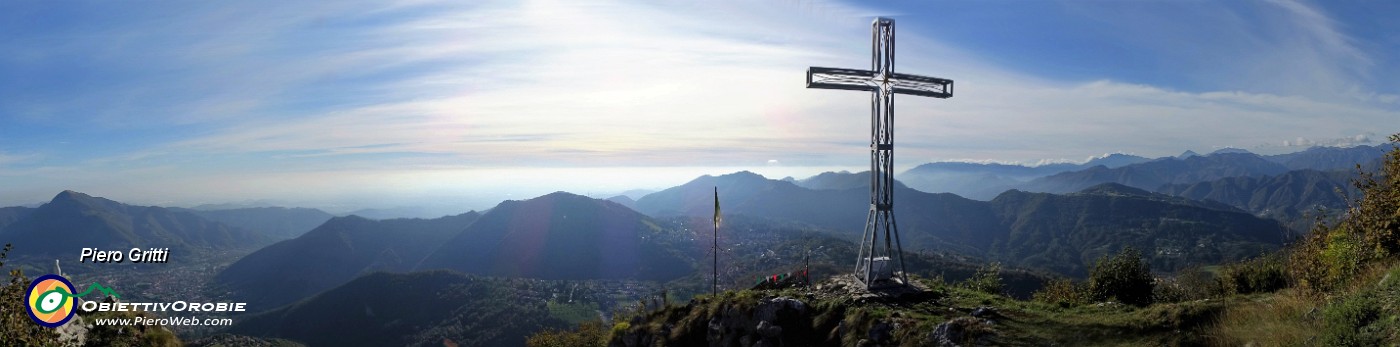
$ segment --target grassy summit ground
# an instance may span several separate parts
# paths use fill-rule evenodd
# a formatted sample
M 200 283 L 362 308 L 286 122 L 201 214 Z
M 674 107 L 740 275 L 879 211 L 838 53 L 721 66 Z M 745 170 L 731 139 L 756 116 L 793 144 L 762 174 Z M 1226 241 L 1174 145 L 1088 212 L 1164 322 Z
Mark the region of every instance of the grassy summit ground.
M 702 296 L 692 301 L 618 319 L 606 326 L 598 322 L 585 323 L 573 331 L 549 331 L 531 337 L 530 346 L 710 346 L 711 339 L 732 346 L 783 345 L 826 346 L 945 346 L 1012 345 L 1039 346 L 1250 345 L 1277 346 L 1337 345 L 1348 346 L 1382 345 L 1396 342 L 1398 327 L 1396 314 L 1400 296 L 1400 267 L 1380 268 L 1358 277 L 1356 289 L 1321 297 L 1293 287 L 1270 293 L 1240 294 L 1139 307 L 1110 301 L 1087 304 L 1050 303 L 1043 300 L 1020 300 L 979 290 L 964 284 L 948 284 L 926 279 L 916 279 L 928 291 L 902 299 L 884 299 L 853 295 L 828 280 L 818 287 L 726 292 L 717 297 Z M 788 298 L 800 303 L 801 310 L 784 303 Z
M 616 322 L 609 331 L 581 329 L 574 335 L 596 334 L 590 337 L 572 336 L 596 345 L 651 346 L 706 346 L 711 338 L 747 347 L 762 341 L 784 345 L 852 346 L 857 345 L 916 346 L 937 345 L 939 341 L 973 345 L 1189 345 L 1209 343 L 1213 327 L 1211 323 L 1231 305 L 1249 301 L 1247 297 L 1162 304 L 1141 308 L 1115 303 L 1083 305 L 1067 307 L 1043 302 L 1019 300 L 965 287 L 920 279 L 919 283 L 928 288 L 924 293 L 903 298 L 880 298 L 849 294 L 844 285 L 829 281 L 816 288 L 795 288 L 779 290 L 726 292 L 717 298 L 701 297 L 692 302 L 643 313 L 630 320 Z M 547 346 L 567 339 L 556 333 L 543 333 L 530 340 L 534 346 Z M 787 299 L 801 302 L 801 309 L 772 307 Z M 777 333 L 760 328 L 766 314 L 775 317 L 766 324 L 780 328 Z

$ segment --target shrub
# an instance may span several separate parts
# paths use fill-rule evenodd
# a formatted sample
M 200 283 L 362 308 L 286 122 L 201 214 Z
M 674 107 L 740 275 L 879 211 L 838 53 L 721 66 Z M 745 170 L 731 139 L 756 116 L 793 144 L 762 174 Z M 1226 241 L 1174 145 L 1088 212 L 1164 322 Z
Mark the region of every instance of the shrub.
M 1273 292 L 1288 287 L 1288 274 L 1284 263 L 1285 259 L 1283 253 L 1274 253 L 1228 266 L 1222 272 L 1220 282 L 1226 292 L 1234 294 L 1243 294 Z
M 1199 267 L 1193 267 L 1178 271 L 1174 279 L 1175 283 L 1185 290 L 1187 295 L 1186 300 L 1196 300 L 1221 297 L 1226 295 L 1227 293 L 1220 281 L 1214 274 Z M 1282 253 L 1279 258 L 1283 258 Z
M 1302 289 L 1312 292 L 1324 292 L 1332 288 L 1337 277 L 1336 263 L 1334 259 L 1325 259 L 1323 255 L 1329 248 L 1332 239 L 1346 236 L 1330 226 L 1318 224 L 1313 229 L 1308 237 L 1293 250 L 1289 260 L 1290 275 L 1297 286 Z
M 1329 346 L 1376 346 L 1381 345 L 1382 337 L 1377 335 L 1375 330 L 1368 327 L 1380 317 L 1381 311 L 1377 301 L 1368 295 L 1363 294 L 1347 297 L 1325 307 L 1323 311 L 1324 327 L 1321 344 Z
M 1314 229 L 1311 236 L 1296 250 L 1290 260 L 1293 280 L 1301 287 L 1314 292 L 1326 292 L 1346 285 L 1351 277 L 1369 263 L 1380 258 L 1374 251 L 1373 245 L 1368 245 L 1363 231 L 1359 232 L 1343 224 L 1332 226 L 1321 226 Z
M 58 346 L 58 336 L 54 329 L 46 328 L 32 322 L 28 315 L 24 298 L 30 282 L 20 269 L 13 269 L 9 271 L 10 279 L 7 283 L 0 283 L 0 344 L 11 346 Z M 6 244 L 0 251 L 0 269 L 2 269 L 7 255 L 11 248 L 11 244 Z
M 526 342 L 526 346 L 533 347 L 549 347 L 602 346 L 606 344 L 609 331 L 605 330 L 601 321 L 594 320 L 580 323 L 575 331 L 552 329 L 547 329 L 529 337 Z
M 991 294 L 1003 294 L 1004 288 L 1000 275 L 1001 265 L 999 262 L 993 262 L 978 269 L 974 276 L 963 282 L 963 286 L 966 288 Z
M 626 322 L 618 322 L 613 325 L 608 337 L 607 340 L 611 341 L 615 340 L 619 338 L 627 332 L 631 327 L 630 323 Z
M 1068 279 L 1054 279 L 1046 283 L 1042 289 L 1032 294 L 1033 300 L 1058 305 L 1062 307 L 1068 307 L 1086 304 L 1088 300 L 1084 286 L 1076 284 Z
M 1373 252 L 1375 257 L 1384 257 L 1400 253 L 1400 146 L 1396 146 L 1384 156 L 1383 163 L 1377 172 L 1364 171 L 1358 164 L 1359 178 L 1352 183 L 1363 194 L 1361 198 L 1353 202 L 1348 211 L 1347 217 L 1342 220 L 1342 225 L 1361 234 L 1367 251 Z M 1394 134 L 1389 137 L 1392 144 L 1400 145 L 1400 134 Z
M 1152 302 L 1161 303 L 1176 303 L 1193 300 L 1191 290 L 1174 279 L 1163 279 L 1154 284 L 1153 291 L 1153 297 Z
M 1152 302 L 1153 294 L 1153 278 L 1150 271 L 1150 266 L 1143 260 L 1140 252 L 1131 247 L 1127 247 L 1118 254 L 1110 258 L 1105 256 L 1099 260 L 1091 271 L 1089 283 L 1089 297 L 1095 301 L 1102 301 L 1113 299 L 1125 304 L 1140 306 L 1146 306 Z

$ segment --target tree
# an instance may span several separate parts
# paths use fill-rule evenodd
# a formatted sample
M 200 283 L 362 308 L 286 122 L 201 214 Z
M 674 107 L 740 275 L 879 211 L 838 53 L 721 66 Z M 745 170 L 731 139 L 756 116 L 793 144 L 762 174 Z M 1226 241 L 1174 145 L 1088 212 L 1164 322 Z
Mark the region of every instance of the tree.
M 1091 272 L 1089 286 L 1091 298 L 1096 301 L 1115 299 L 1121 303 L 1139 306 L 1145 306 L 1152 303 L 1153 293 L 1153 278 L 1150 271 L 1150 265 L 1144 261 L 1140 252 L 1134 248 L 1126 247 L 1118 254 L 1110 258 L 1106 256 L 1099 259 Z
M 1353 184 L 1363 194 L 1361 198 L 1353 202 L 1347 217 L 1342 220 L 1342 224 L 1352 231 L 1362 233 L 1367 250 L 1373 252 L 1372 258 L 1384 258 L 1400 253 L 1400 147 L 1394 147 L 1385 156 L 1379 172 L 1369 172 L 1362 170 L 1360 165 L 1357 166 L 1360 176 Z M 1400 134 L 1393 134 L 1389 139 L 1394 144 L 1400 144 Z
M 1362 195 L 1350 202 L 1347 211 L 1337 222 L 1329 224 L 1319 220 L 1306 240 L 1292 253 L 1289 267 L 1295 282 L 1305 289 L 1315 292 L 1326 292 L 1343 286 L 1359 271 L 1375 261 L 1393 258 L 1400 254 L 1400 133 L 1388 137 L 1393 147 L 1384 157 L 1380 167 L 1375 171 L 1368 171 L 1357 165 L 1358 177 L 1352 183 Z
M 1004 293 L 1004 286 L 1000 275 L 1001 265 L 999 262 L 994 262 L 985 266 L 979 267 L 975 275 L 963 283 L 966 288 L 991 294 L 995 294 L 999 295 Z
M 9 282 L 0 288 L 0 343 L 17 346 L 59 346 L 57 333 L 52 329 L 41 326 L 32 322 L 27 312 L 27 305 L 24 300 L 30 282 L 20 269 L 11 269 Z M 6 244 L 0 252 L 0 268 L 3 268 L 4 262 L 13 245 Z

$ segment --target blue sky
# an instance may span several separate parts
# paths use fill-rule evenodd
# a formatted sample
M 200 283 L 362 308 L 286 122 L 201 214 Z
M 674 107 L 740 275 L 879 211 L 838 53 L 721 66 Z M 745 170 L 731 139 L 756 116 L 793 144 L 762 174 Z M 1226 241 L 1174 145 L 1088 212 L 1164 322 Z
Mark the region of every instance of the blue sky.
M 281 204 L 340 209 L 436 204 L 446 211 L 476 209 L 558 190 L 594 194 L 677 185 L 697 176 L 746 169 L 776 177 L 866 166 L 868 96 L 858 92 L 803 89 L 806 66 L 869 67 L 869 22 L 877 15 L 897 19 L 897 71 L 955 79 L 957 95 L 946 100 L 907 97 L 897 99 L 897 162 L 901 169 L 940 159 L 1034 163 L 1046 160 L 1080 161 L 1114 151 L 1153 157 L 1236 146 L 1262 153 L 1291 152 L 1313 145 L 1376 144 L 1400 125 L 1400 4 L 1381 1 L 922 1 L 867 3 L 808 1 L 655 1 L 635 2 L 413 0 L 388 2 L 17 1 L 0 4 L 0 126 L 0 206 L 45 201 L 63 188 L 135 203 L 181 205 L 265 199 Z

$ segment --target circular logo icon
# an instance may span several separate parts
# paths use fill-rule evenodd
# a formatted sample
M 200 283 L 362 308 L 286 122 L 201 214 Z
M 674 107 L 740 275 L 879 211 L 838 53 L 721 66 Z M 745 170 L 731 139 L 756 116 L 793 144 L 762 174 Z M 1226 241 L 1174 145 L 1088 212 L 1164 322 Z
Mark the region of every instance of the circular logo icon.
M 43 326 L 52 328 L 60 326 L 69 321 L 75 313 L 75 300 L 73 293 L 75 289 L 69 280 L 61 276 L 53 274 L 48 274 L 37 278 L 32 281 L 25 298 L 29 315 L 37 323 Z

